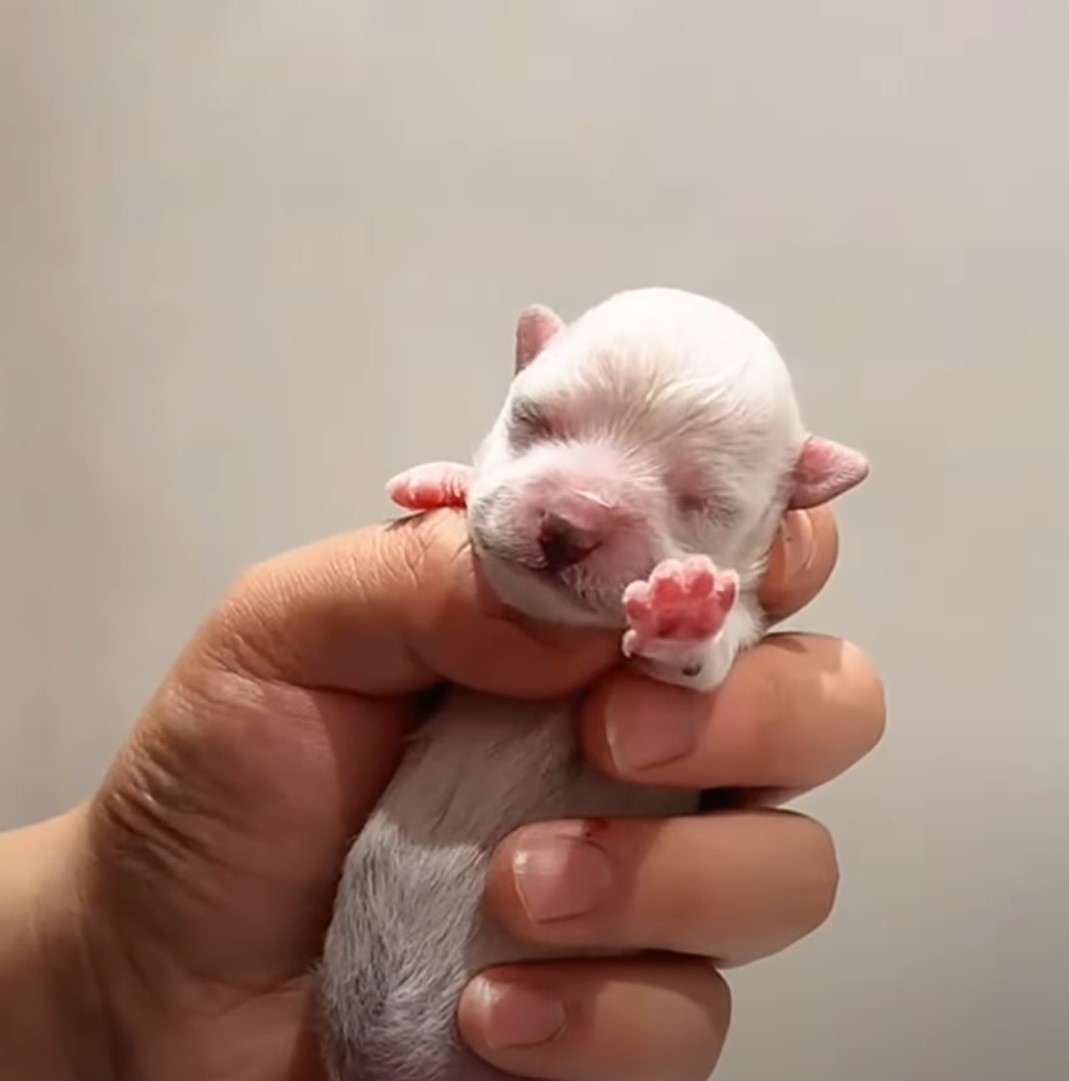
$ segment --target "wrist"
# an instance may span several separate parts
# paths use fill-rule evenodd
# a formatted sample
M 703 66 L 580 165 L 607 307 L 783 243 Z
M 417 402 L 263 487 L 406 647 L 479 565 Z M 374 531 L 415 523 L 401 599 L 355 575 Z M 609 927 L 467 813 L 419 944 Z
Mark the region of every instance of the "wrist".
M 107 1058 L 107 1028 L 85 946 L 77 880 L 83 812 L 79 810 L 50 820 L 0 835 L 0 1063 L 21 1081 L 110 1081 L 114 1076 Z

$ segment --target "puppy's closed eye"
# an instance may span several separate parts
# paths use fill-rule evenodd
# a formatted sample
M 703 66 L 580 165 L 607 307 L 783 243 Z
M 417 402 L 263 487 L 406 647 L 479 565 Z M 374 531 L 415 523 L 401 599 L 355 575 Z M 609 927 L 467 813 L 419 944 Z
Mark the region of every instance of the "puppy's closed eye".
M 707 491 L 684 491 L 676 495 L 675 504 L 680 514 L 689 519 L 702 519 L 723 526 L 729 526 L 736 518 L 737 512 L 733 504 L 720 493 Z
M 541 441 L 556 438 L 558 433 L 553 421 L 546 409 L 535 401 L 525 398 L 517 398 L 511 405 L 508 425 L 510 437 L 514 442 L 524 446 Z

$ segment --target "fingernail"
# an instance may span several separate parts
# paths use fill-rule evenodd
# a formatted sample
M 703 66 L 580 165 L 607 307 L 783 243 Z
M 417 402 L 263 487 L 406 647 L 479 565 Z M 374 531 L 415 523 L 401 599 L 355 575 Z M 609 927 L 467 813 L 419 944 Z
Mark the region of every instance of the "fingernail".
M 617 769 L 625 774 L 664 764 L 685 757 L 694 751 L 698 742 L 700 726 L 708 707 L 702 696 L 679 688 L 629 680 L 621 683 L 614 689 L 606 705 L 607 738 L 610 752 Z
M 781 525 L 781 538 L 783 543 L 784 559 L 783 565 L 786 579 L 789 580 L 807 569 L 813 558 L 815 551 L 814 531 L 808 514 L 803 511 L 793 511 L 786 514 Z
M 536 922 L 547 922 L 570 918 L 589 912 L 597 906 L 609 890 L 612 877 L 611 868 L 603 850 L 582 837 L 583 827 L 578 824 L 571 832 L 563 832 L 558 825 L 551 832 L 542 827 L 530 827 L 519 840 L 512 864 L 515 885 L 522 904 L 529 917 Z
M 478 977 L 475 989 L 484 1011 L 484 1033 L 488 1046 L 495 1049 L 533 1046 L 547 1042 L 560 1033 L 566 1023 L 566 1012 L 561 1002 L 540 990 L 513 983 L 497 982 L 485 977 Z

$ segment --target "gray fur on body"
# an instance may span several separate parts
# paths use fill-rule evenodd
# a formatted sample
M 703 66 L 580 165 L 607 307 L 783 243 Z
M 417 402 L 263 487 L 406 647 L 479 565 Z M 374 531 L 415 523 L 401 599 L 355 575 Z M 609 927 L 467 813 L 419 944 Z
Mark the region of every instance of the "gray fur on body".
M 517 942 L 484 914 L 483 899 L 488 857 L 498 842 L 517 827 L 535 821 L 567 817 L 661 816 L 696 811 L 697 792 L 621 785 L 595 771 L 582 756 L 577 739 L 576 703 L 516 703 L 455 689 L 437 713 L 416 732 L 400 770 L 348 855 L 324 952 L 320 992 L 329 1070 L 333 1081 L 495 1081 L 506 1076 L 470 1053 L 457 1041 L 455 1013 L 461 990 L 476 973 L 489 965 L 529 959 L 538 953 L 530 944 Z

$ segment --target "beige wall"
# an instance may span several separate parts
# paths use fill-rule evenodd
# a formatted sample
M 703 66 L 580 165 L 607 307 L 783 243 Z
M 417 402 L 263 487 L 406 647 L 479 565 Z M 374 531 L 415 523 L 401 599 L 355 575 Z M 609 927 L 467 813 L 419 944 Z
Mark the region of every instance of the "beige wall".
M 1069 459 L 1069 9 L 1062 0 L 790 0 L 531 2 L 196 0 L 8 0 L 0 5 L 0 461 L 2 473 L 0 825 L 25 821 L 85 796 L 191 626 L 248 561 L 383 513 L 382 478 L 422 456 L 463 455 L 482 432 L 507 381 L 512 315 L 521 304 L 540 299 L 570 314 L 612 290 L 641 283 L 675 284 L 716 295 L 755 317 L 777 339 L 795 370 L 813 425 L 867 449 L 875 466 L 870 486 L 843 503 L 843 566 L 804 624 L 854 637 L 878 659 L 888 682 L 892 727 L 877 756 L 810 804 L 838 831 L 845 879 L 837 918 L 810 943 L 738 976 L 737 1028 L 719 1077 L 731 1081 L 1041 1081 L 1069 1075 L 1065 1020 L 1069 990 L 1069 744 L 1065 693 Z

